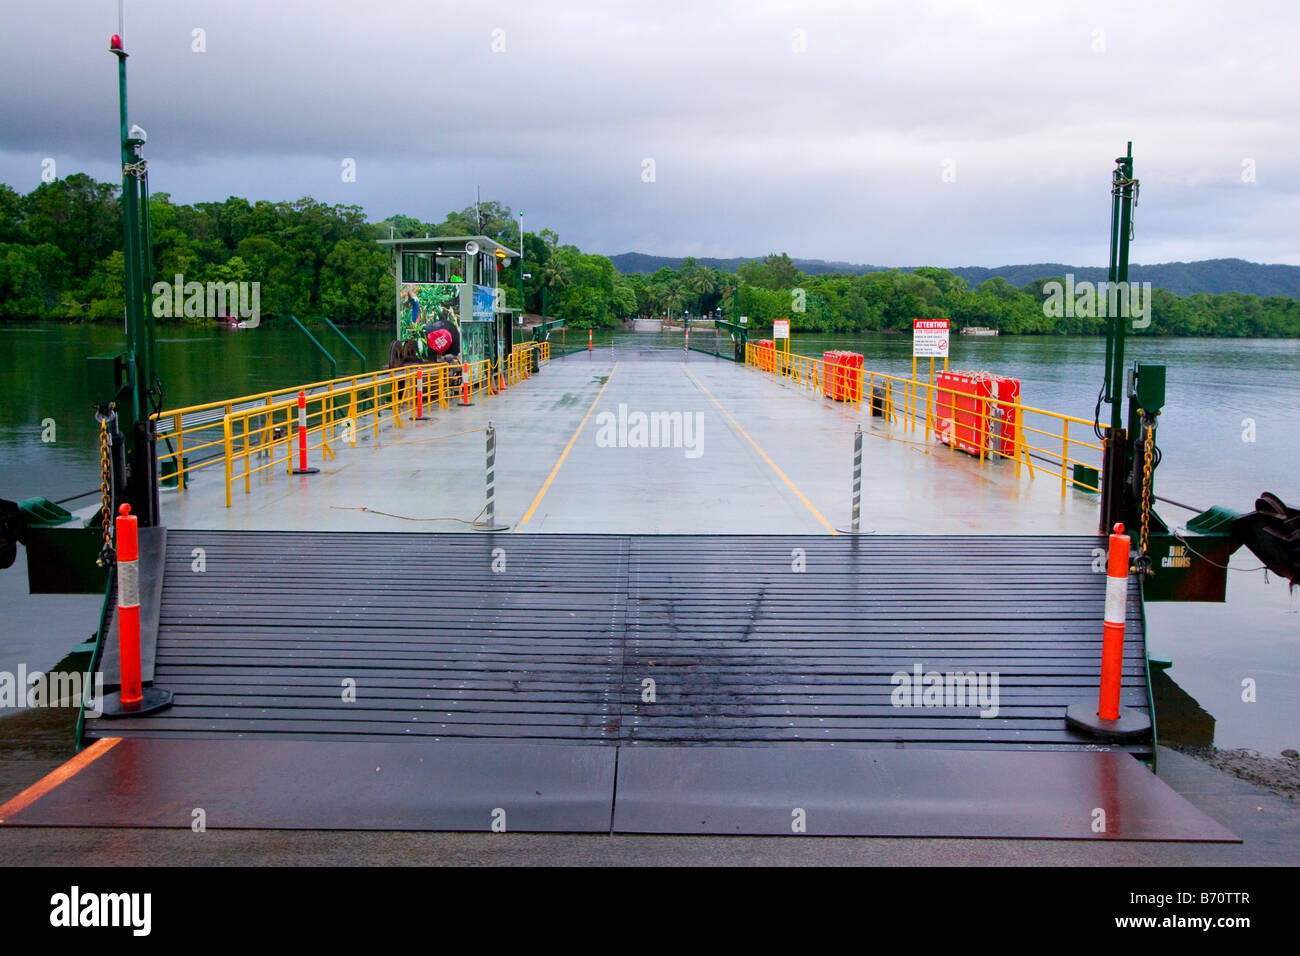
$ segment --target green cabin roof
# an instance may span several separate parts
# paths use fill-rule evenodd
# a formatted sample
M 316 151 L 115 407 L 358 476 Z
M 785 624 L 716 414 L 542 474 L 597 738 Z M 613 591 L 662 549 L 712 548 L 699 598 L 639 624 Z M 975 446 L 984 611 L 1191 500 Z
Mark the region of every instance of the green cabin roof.
M 481 251 L 495 254 L 499 250 L 508 256 L 518 257 L 519 253 L 486 236 L 479 235 L 475 236 L 444 236 L 397 238 L 376 240 L 379 244 L 390 247 L 399 247 L 414 250 L 430 251 L 440 249 L 446 252 L 464 252 L 464 246 L 470 241 L 477 242 Z

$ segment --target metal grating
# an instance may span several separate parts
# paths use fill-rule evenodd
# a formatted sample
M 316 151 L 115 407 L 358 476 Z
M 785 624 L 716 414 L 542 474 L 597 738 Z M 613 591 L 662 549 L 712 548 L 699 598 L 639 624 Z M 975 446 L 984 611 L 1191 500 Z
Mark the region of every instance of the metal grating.
M 519 535 L 169 531 L 155 681 L 177 695 L 172 709 L 129 721 L 87 720 L 88 736 L 234 737 L 390 741 L 401 737 L 609 745 L 817 745 L 963 749 L 1082 749 L 1093 745 L 1063 724 L 1066 705 L 1096 694 L 1105 576 L 1091 570 L 1096 537 L 924 536 L 711 536 Z M 997 674 L 998 714 L 983 717 L 975 706 L 894 707 L 892 674 L 923 671 Z M 1135 582 L 1130 590 L 1122 704 L 1148 712 L 1141 603 Z M 191 551 L 205 549 L 206 571 L 193 572 Z M 1150 742 L 1120 748 L 1146 757 Z M 343 700 L 348 681 L 355 682 L 356 701 Z

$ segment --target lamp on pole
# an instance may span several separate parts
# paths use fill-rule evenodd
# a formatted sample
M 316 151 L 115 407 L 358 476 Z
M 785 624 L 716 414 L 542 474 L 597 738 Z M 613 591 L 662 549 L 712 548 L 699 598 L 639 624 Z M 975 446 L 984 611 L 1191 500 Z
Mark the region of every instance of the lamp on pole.
M 142 128 L 128 125 L 126 61 L 128 57 L 120 31 L 110 38 L 110 53 L 118 58 L 119 111 L 122 176 L 122 194 L 126 351 L 122 354 L 120 388 L 117 398 L 119 423 L 130 444 L 126 468 L 125 496 L 142 527 L 157 525 L 159 515 L 155 447 L 149 404 L 150 392 L 156 380 L 153 326 L 145 300 L 148 277 L 150 273 L 148 241 L 149 234 L 145 159 L 141 153 L 147 136 Z M 119 31 L 124 17 L 119 6 Z

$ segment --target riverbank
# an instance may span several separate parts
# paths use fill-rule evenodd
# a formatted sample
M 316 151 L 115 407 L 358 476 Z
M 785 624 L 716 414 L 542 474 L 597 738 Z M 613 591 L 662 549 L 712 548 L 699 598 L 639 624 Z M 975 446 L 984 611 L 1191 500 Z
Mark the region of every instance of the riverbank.
M 1300 799 L 1300 755 L 1294 750 L 1287 750 L 1277 757 L 1267 756 L 1245 748 L 1222 750 L 1213 747 L 1202 748 L 1179 748 L 1184 753 L 1220 771 L 1293 801 Z

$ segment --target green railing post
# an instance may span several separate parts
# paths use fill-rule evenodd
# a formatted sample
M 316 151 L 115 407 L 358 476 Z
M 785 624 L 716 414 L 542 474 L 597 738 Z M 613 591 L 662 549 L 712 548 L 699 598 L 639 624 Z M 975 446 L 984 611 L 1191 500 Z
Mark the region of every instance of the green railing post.
M 360 359 L 362 364 L 361 371 L 366 372 L 368 361 L 366 355 L 360 351 L 344 332 L 335 325 L 326 315 L 317 316 L 342 339 L 343 343 L 356 354 Z
M 337 362 L 331 354 L 302 323 L 292 314 L 284 313 L 292 322 L 325 357 L 329 363 L 331 368 L 331 379 L 337 378 Z

